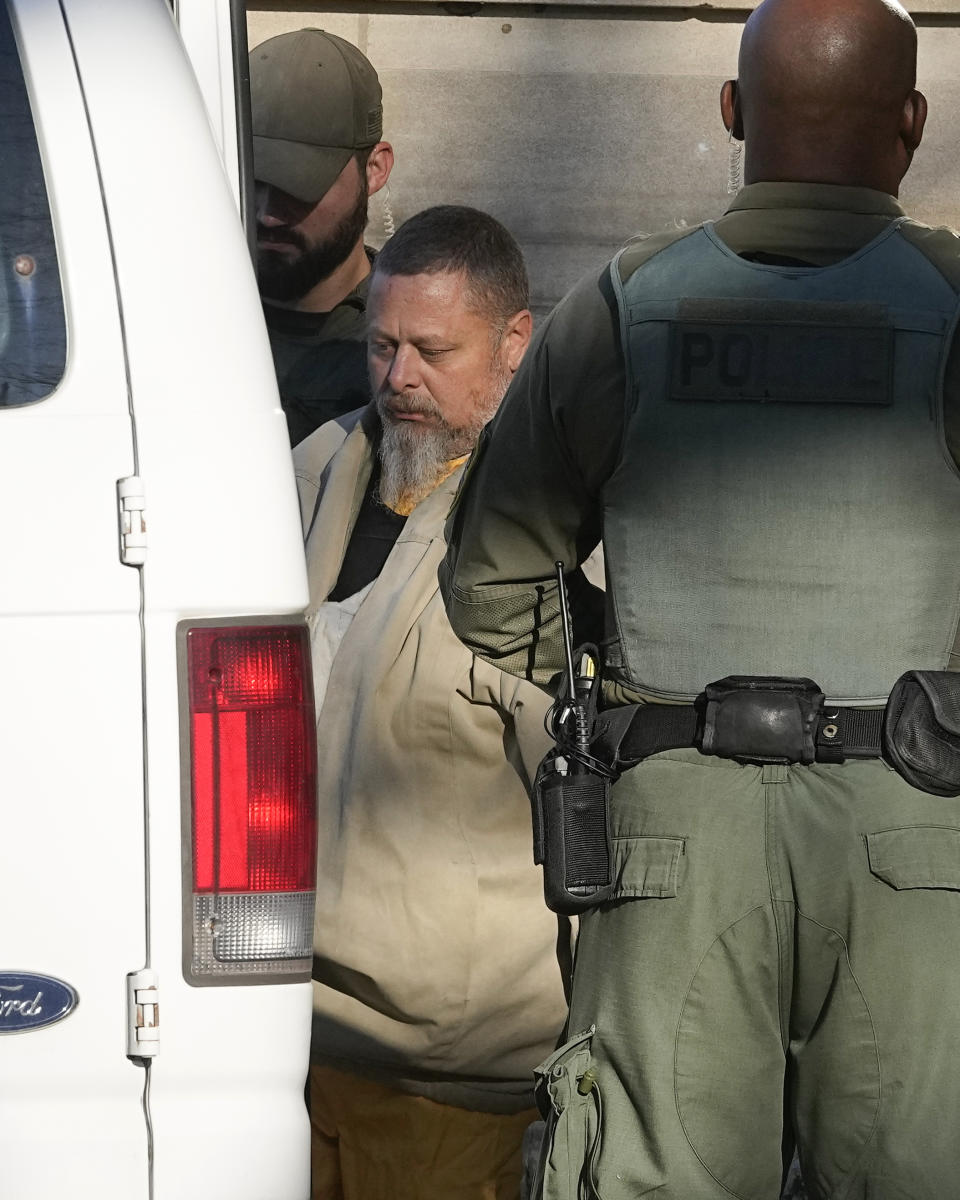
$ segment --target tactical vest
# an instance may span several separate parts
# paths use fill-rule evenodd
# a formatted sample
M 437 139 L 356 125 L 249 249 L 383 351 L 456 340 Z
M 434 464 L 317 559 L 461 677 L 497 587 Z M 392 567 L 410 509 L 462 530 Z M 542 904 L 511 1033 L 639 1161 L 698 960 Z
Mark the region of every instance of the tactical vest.
M 664 699 L 690 699 L 709 682 L 731 674 L 809 676 L 837 703 L 879 704 L 904 670 L 947 668 L 960 613 L 960 475 L 944 444 L 942 415 L 942 377 L 958 316 L 957 293 L 929 261 L 901 235 L 899 219 L 854 255 L 826 268 L 779 267 L 744 261 L 723 244 L 709 224 L 673 242 L 621 282 L 618 255 L 610 269 L 619 304 L 627 383 L 624 440 L 620 462 L 604 489 L 604 545 L 618 640 L 607 657 L 610 673 L 637 691 Z

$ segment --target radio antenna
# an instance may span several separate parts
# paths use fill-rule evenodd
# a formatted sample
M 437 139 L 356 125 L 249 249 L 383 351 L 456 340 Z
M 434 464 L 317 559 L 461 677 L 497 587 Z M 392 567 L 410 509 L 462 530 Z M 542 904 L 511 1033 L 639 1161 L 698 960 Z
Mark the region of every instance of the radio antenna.
M 560 608 L 564 648 L 566 662 L 568 695 L 572 704 L 577 698 L 571 627 L 567 592 L 564 574 L 564 564 L 562 560 L 555 561 Z

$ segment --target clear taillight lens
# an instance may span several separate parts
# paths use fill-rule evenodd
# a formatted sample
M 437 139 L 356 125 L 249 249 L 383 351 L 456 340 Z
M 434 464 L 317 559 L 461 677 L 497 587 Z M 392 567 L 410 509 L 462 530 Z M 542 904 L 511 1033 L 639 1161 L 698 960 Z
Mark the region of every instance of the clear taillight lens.
M 308 976 L 311 959 L 316 848 L 315 721 L 307 630 L 302 624 L 193 624 L 183 630 L 190 755 L 191 926 L 193 934 L 187 973 L 195 982 L 239 982 L 239 976 Z

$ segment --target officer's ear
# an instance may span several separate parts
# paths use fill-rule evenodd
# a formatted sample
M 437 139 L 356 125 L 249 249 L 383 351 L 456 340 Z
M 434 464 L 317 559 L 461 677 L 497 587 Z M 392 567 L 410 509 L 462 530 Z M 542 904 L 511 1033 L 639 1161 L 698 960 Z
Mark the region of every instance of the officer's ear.
M 391 144 L 381 140 L 371 149 L 366 162 L 366 172 L 368 195 L 373 195 L 386 184 L 394 163 L 394 152 Z
M 927 100 L 919 90 L 912 90 L 905 100 L 901 115 L 899 132 L 909 160 L 921 142 L 927 115 Z
M 723 123 L 727 131 L 736 139 L 742 141 L 744 137 L 742 118 L 737 80 L 726 80 L 722 86 L 720 96 L 720 106 Z

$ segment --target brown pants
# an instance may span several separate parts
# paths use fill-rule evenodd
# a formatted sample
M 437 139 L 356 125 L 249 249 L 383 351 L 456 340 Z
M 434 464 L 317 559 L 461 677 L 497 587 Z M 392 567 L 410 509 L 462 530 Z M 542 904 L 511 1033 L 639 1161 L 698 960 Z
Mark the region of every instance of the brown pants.
M 510 1116 L 476 1112 L 401 1093 L 384 1085 L 315 1064 L 310 1069 L 312 1140 L 312 1200 L 519 1200 L 521 1173 L 521 1142 L 525 1128 L 539 1116 L 534 1108 Z

